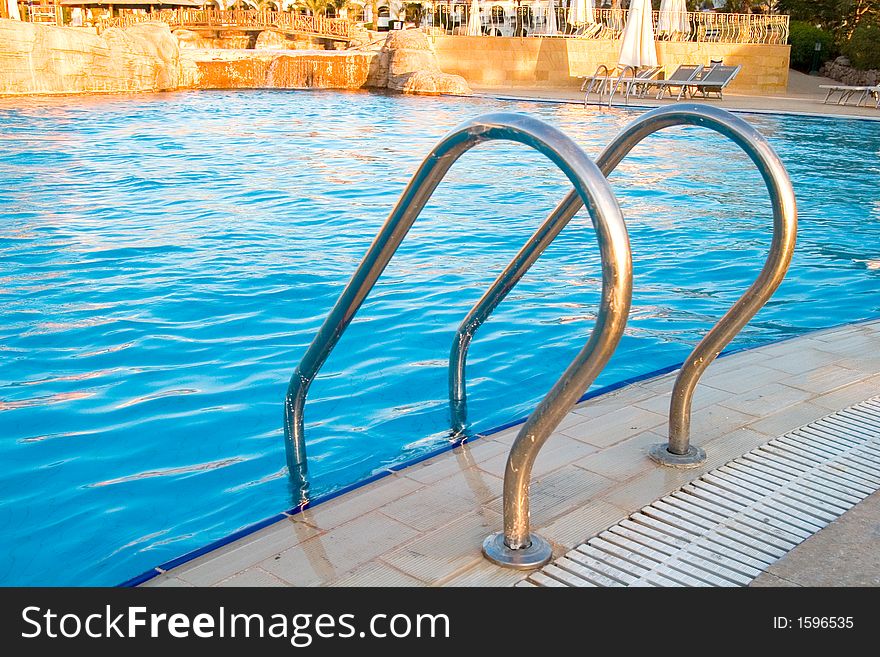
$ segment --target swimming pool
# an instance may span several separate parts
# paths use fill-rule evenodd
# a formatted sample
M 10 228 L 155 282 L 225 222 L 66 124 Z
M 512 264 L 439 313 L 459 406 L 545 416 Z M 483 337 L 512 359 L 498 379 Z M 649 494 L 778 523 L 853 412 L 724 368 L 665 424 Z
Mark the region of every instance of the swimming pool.
M 289 507 L 281 429 L 282 401 L 291 372 L 417 165 L 439 137 L 466 118 L 494 110 L 528 112 L 562 129 L 594 156 L 635 113 L 578 106 L 347 93 L 254 91 L 0 101 L 0 456 L 0 530 L 7 558 L 0 565 L 0 584 L 113 584 Z M 446 440 L 449 424 L 445 373 L 451 339 L 462 317 L 569 187 L 560 171 L 522 146 L 492 143 L 469 152 L 453 168 L 313 384 L 306 413 L 312 492 L 328 492 L 425 452 Z M 675 128 L 655 135 L 636 148 L 611 177 L 630 229 L 634 261 L 633 313 L 617 354 L 596 383 L 601 386 L 680 361 L 760 270 L 770 235 L 769 200 L 756 170 L 736 146 L 708 131 Z M 753 345 L 880 313 L 880 123 L 752 115 L 746 118 L 769 137 L 789 169 L 799 201 L 800 235 L 792 270 L 776 295 L 733 344 Z M 469 417 L 477 431 L 527 415 L 583 344 L 596 311 L 600 278 L 597 249 L 588 218 L 581 212 L 477 334 L 468 362 Z

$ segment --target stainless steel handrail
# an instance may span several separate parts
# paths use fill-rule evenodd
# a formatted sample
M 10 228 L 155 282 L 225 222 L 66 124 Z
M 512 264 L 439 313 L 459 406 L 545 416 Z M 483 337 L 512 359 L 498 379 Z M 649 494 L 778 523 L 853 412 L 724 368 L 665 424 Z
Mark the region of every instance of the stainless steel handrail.
M 670 466 L 692 467 L 706 460 L 703 450 L 690 445 L 690 421 L 693 392 L 705 369 L 766 302 L 779 286 L 789 266 L 796 238 L 797 224 L 796 202 L 790 180 L 781 161 L 765 138 L 747 122 L 721 109 L 697 104 L 678 104 L 649 111 L 631 123 L 598 156 L 596 163 L 607 177 L 635 145 L 651 134 L 664 128 L 679 125 L 702 126 L 716 131 L 729 138 L 744 150 L 759 170 L 770 194 L 773 210 L 773 235 L 768 256 L 759 277 L 709 332 L 686 359 L 674 384 L 670 408 L 668 444 L 655 445 L 651 451 L 652 458 Z M 460 432 L 466 425 L 466 362 L 468 348 L 477 330 L 582 206 L 579 197 L 570 191 L 462 321 L 452 345 L 449 373 L 449 389 L 454 428 Z M 518 495 L 505 478 L 505 498 Z M 515 521 L 505 516 L 505 527 L 512 527 Z
M 626 84 L 625 99 L 625 103 L 628 104 L 629 96 L 633 82 L 635 81 L 637 73 L 637 68 L 631 65 L 625 65 L 622 70 L 609 94 L 608 106 L 612 108 L 613 98 L 616 93 L 625 79 L 632 78 Z M 630 76 L 627 76 L 627 72 L 630 72 Z
M 609 83 L 611 74 L 608 66 L 604 64 L 600 64 L 597 68 L 593 76 L 587 78 L 581 88 L 581 91 L 585 91 L 584 103 L 585 107 L 588 105 L 590 96 L 595 87 L 598 97 L 597 102 L 601 102 L 602 97 L 604 94 L 604 89 Z
M 442 139 L 420 165 L 292 375 L 285 400 L 285 441 L 290 479 L 301 504 L 308 501 L 307 461 L 304 434 L 304 408 L 309 386 L 449 168 L 466 151 L 484 141 L 503 139 L 518 142 L 536 149 L 558 166 L 574 186 L 573 195 L 588 209 L 597 234 L 602 262 L 603 280 L 601 307 L 589 340 L 530 417 L 511 449 L 505 483 L 515 482 L 516 499 L 505 496 L 505 515 L 516 518 L 513 530 L 483 549 L 491 558 L 520 567 L 535 567 L 547 562 L 552 555 L 549 543 L 528 531 L 528 486 L 533 462 L 546 439 L 606 364 L 621 338 L 629 312 L 632 286 L 631 256 L 624 218 L 605 176 L 580 147 L 557 129 L 529 116 L 499 113 L 487 115 L 465 122 Z

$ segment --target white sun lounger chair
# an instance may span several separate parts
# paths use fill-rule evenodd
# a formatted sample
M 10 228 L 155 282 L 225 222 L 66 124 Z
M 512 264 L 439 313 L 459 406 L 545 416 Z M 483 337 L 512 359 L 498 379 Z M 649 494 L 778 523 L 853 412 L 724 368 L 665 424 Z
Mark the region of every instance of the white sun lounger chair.
M 841 105 L 845 105 L 851 97 L 857 96 L 856 106 L 860 106 L 867 101 L 870 96 L 875 95 L 880 96 L 880 85 L 876 86 L 825 85 L 818 85 L 822 88 L 828 90 L 823 104 L 829 104 L 835 94 L 840 94 L 835 103 Z M 877 105 L 880 106 L 880 100 Z
M 676 87 L 681 88 L 676 98 L 680 99 L 687 89 L 687 84 L 693 80 L 704 71 L 703 65 L 680 65 L 670 77 L 663 80 L 649 80 L 644 83 L 643 91 L 643 95 L 647 94 L 648 90 L 653 87 L 658 87 L 657 98 L 662 98 L 667 90 L 670 90 L 670 96 L 672 95 L 671 88 Z

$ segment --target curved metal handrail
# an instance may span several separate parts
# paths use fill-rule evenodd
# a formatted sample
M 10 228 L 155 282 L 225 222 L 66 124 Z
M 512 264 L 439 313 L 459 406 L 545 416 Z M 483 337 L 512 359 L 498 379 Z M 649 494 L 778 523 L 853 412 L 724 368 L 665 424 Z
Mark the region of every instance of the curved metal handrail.
M 585 91 L 584 104 L 585 108 L 588 104 L 589 98 L 596 84 L 597 95 L 600 102 L 603 94 L 603 85 L 609 84 L 610 72 L 608 66 L 604 64 L 600 64 L 597 68 L 592 78 L 588 78 L 581 87 L 581 91 Z
M 627 79 L 625 95 L 625 101 L 627 105 L 632 85 L 636 79 L 637 73 L 637 67 L 630 65 L 626 65 L 622 70 L 609 94 L 608 106 L 612 108 L 613 98 L 623 81 Z M 629 76 L 626 75 L 628 71 L 632 74 Z
M 650 452 L 653 459 L 668 465 L 691 468 L 706 459 L 703 451 L 690 445 L 690 421 L 693 393 L 700 378 L 707 367 L 775 292 L 788 269 L 796 238 L 797 221 L 796 202 L 790 180 L 782 163 L 765 138 L 747 122 L 721 109 L 693 104 L 678 104 L 649 111 L 631 123 L 606 147 L 596 160 L 598 166 L 607 177 L 635 145 L 651 134 L 664 128 L 679 125 L 691 125 L 709 128 L 729 138 L 742 148 L 758 168 L 769 191 L 773 208 L 773 236 L 768 257 L 758 278 L 699 343 L 685 361 L 674 384 L 670 408 L 668 444 L 655 445 Z M 449 390 L 454 429 L 461 432 L 466 424 L 466 361 L 468 348 L 476 331 L 582 206 L 577 194 L 569 192 L 462 321 L 452 345 L 449 372 Z M 505 480 L 505 499 L 514 493 Z
M 518 491 L 518 517 L 525 520 L 516 524 L 517 530 L 501 549 L 512 553 L 512 560 L 531 559 L 537 566 L 551 559 L 551 549 L 545 540 L 528 533 L 528 487 L 532 466 L 539 450 L 552 431 L 592 382 L 607 362 L 619 342 L 629 313 L 632 285 L 631 253 L 623 216 L 605 176 L 580 147 L 558 130 L 530 116 L 500 113 L 487 115 L 465 122 L 442 139 L 420 165 L 292 375 L 285 400 L 285 441 L 289 474 L 302 503 L 309 501 L 303 413 L 309 386 L 440 182 L 454 162 L 469 149 L 485 141 L 502 139 L 515 141 L 534 148 L 546 156 L 563 171 L 574 187 L 573 193 L 588 209 L 598 237 L 603 271 L 602 299 L 598 318 L 588 341 L 531 416 L 511 451 Z

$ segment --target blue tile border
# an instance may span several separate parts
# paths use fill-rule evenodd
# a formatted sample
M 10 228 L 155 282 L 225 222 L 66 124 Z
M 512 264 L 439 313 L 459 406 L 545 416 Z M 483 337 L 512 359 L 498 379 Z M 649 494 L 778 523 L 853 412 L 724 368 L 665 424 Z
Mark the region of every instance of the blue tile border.
M 471 436 L 464 436 L 404 462 L 389 467 L 364 479 L 315 498 L 305 503 L 242 528 L 228 535 L 159 565 L 121 583 L 117 587 L 136 587 L 170 570 L 278 522 L 296 515 L 307 509 L 329 501 L 393 474 L 452 450 L 466 443 L 470 443 L 524 423 L 528 415 Z M 613 392 L 637 383 L 670 373 L 680 368 L 682 363 L 676 363 L 619 381 L 588 392 L 579 399 L 579 403 Z M 845 322 L 760 344 L 744 346 L 723 351 L 717 359 L 756 349 L 787 342 L 814 334 L 851 326 L 855 326 L 880 321 L 880 315 L 853 322 Z

